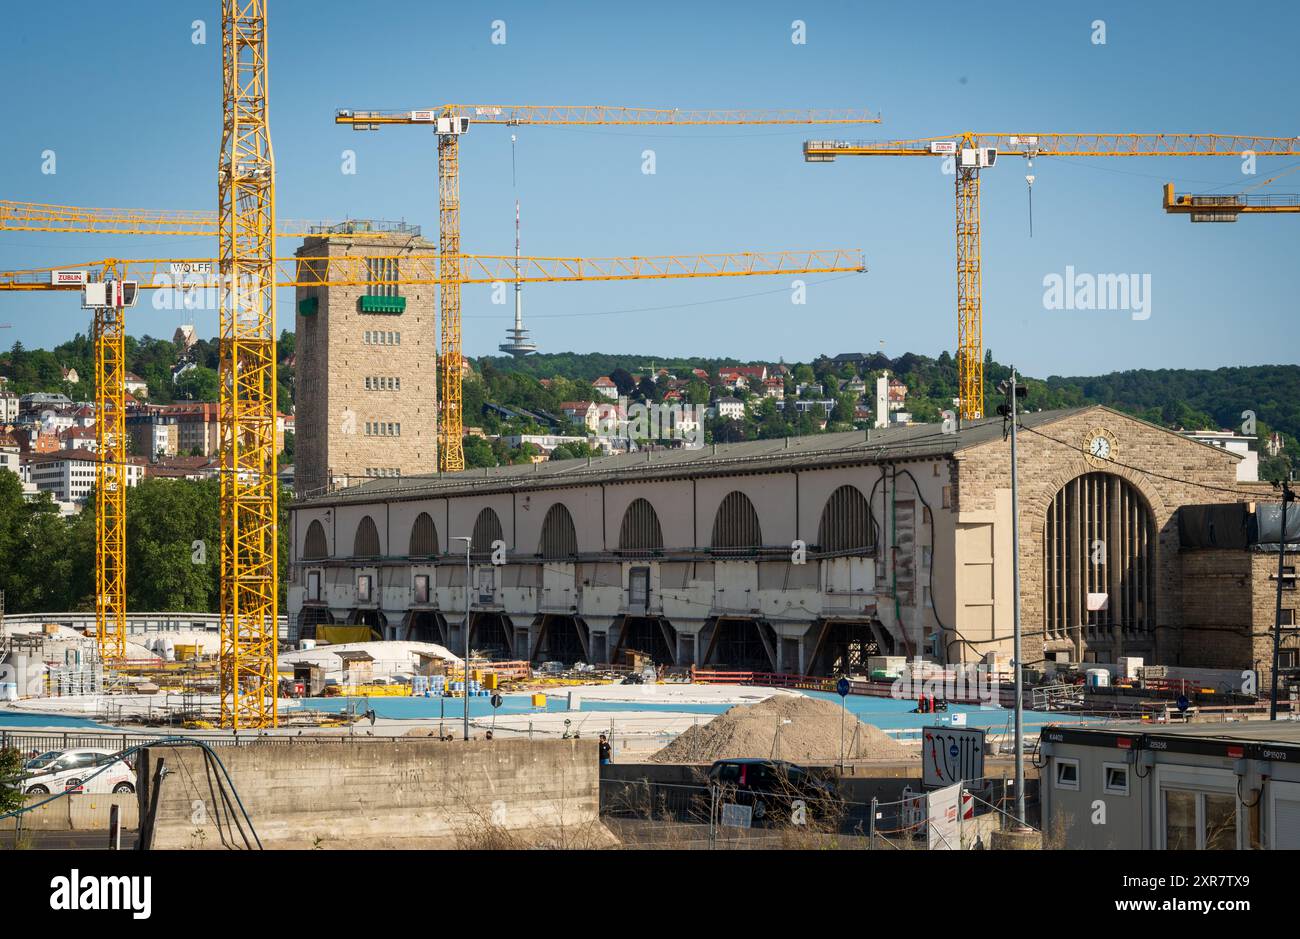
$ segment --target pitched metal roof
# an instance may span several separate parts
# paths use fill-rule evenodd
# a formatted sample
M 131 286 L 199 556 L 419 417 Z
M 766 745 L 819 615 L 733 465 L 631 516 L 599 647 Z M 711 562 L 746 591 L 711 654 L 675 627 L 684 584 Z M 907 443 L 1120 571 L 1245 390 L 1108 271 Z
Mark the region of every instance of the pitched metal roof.
M 377 478 L 351 487 L 296 502 L 296 506 L 322 507 L 331 505 L 509 492 L 604 483 L 621 483 L 843 465 L 868 465 L 884 461 L 940 457 L 1002 438 L 1003 418 L 994 417 L 968 423 L 953 433 L 944 433 L 940 424 L 920 424 L 877 429 L 712 445 L 697 449 L 671 449 L 466 470 L 459 473 Z M 1023 414 L 1020 426 L 1031 427 L 1048 424 L 1090 409 L 1086 407 Z

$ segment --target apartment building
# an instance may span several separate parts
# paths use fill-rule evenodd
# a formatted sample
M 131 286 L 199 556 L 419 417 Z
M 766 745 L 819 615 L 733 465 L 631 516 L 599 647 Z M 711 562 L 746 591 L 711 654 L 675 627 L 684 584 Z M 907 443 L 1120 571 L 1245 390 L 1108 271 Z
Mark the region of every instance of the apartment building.
M 39 492 L 48 492 L 56 502 L 83 503 L 95 485 L 97 455 L 86 450 L 73 450 L 42 454 L 34 454 L 29 457 L 29 471 L 31 481 Z M 129 458 L 126 470 L 127 486 L 136 486 L 143 477 L 145 461 L 141 458 Z

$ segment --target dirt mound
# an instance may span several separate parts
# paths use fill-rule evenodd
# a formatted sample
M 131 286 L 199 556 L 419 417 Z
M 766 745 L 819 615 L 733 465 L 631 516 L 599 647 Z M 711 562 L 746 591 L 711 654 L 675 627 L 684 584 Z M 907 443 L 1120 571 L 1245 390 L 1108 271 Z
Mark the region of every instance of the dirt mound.
M 729 758 L 776 758 L 798 763 L 835 763 L 840 758 L 842 707 L 834 701 L 797 695 L 776 695 L 756 704 L 734 706 L 706 724 L 688 729 L 652 757 L 654 762 L 669 763 L 707 762 Z M 849 714 L 844 723 L 844 751 L 846 759 L 907 759 L 916 756 L 915 752 L 872 725 L 862 723 Z

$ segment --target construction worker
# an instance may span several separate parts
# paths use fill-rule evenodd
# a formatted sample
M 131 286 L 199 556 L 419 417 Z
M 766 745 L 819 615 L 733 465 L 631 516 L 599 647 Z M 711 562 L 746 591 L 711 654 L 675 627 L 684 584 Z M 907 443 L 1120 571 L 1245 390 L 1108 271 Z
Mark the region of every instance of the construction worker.
M 612 765 L 612 749 L 605 734 L 601 733 L 599 737 L 599 761 L 600 765 Z

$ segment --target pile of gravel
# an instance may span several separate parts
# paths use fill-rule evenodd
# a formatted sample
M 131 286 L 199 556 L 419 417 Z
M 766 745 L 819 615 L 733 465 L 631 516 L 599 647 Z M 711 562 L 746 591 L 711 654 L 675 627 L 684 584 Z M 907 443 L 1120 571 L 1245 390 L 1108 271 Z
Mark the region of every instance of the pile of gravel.
M 882 760 L 915 758 L 917 754 L 876 727 L 859 721 L 833 701 L 799 695 L 776 695 L 759 703 L 732 707 L 706 724 L 688 729 L 652 757 L 653 761 L 663 763 L 699 763 L 731 758 L 774 758 L 799 763 L 834 763 L 840 759 L 841 723 L 843 718 L 845 758 L 852 760 Z

